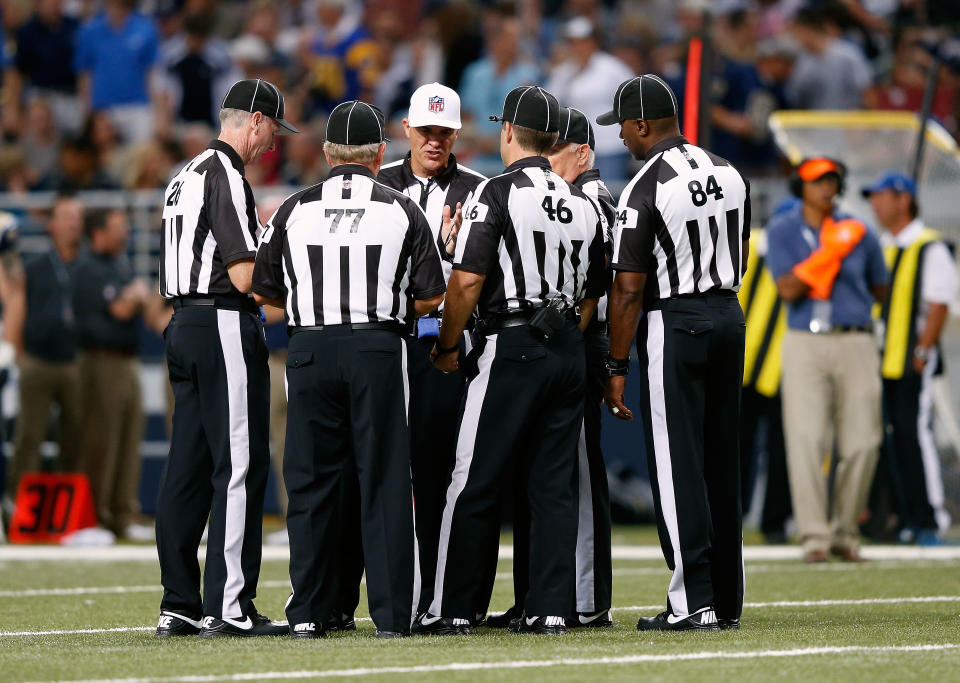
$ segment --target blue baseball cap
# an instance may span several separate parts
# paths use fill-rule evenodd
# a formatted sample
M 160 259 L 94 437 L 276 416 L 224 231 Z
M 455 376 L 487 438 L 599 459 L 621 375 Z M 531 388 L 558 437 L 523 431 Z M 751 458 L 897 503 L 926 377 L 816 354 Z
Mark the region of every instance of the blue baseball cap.
M 892 190 L 897 193 L 908 193 L 915 198 L 917 191 L 916 182 L 907 175 L 903 173 L 895 171 L 887 171 L 880 175 L 872 184 L 865 187 L 861 190 L 863 197 L 867 198 L 874 193 L 886 190 Z

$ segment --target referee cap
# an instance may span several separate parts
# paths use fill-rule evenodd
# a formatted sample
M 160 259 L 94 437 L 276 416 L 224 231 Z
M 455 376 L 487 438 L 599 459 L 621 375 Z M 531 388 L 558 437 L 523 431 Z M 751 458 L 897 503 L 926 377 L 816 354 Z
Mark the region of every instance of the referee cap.
M 519 126 L 545 132 L 559 132 L 559 105 L 557 100 L 552 94 L 537 86 L 528 85 L 515 88 L 508 93 L 505 99 L 501 116 L 491 115 L 489 121 L 507 121 Z
M 328 142 L 339 144 L 356 146 L 384 142 L 388 140 L 385 135 L 385 117 L 383 112 L 377 107 L 364 102 L 354 100 L 341 103 L 330 114 L 327 122 L 326 137 Z
M 284 119 L 285 109 L 285 104 L 283 96 L 275 85 L 263 79 L 248 79 L 235 82 L 226 94 L 220 108 L 236 109 L 249 112 L 260 112 L 277 122 L 281 127 L 281 133 L 288 132 L 297 133 L 301 132 Z
M 591 150 L 595 148 L 595 137 L 587 116 L 577 108 L 559 107 L 559 136 L 557 144 L 573 143 L 578 144 L 588 144 Z
M 671 88 L 658 76 L 651 74 L 644 74 L 622 82 L 616 91 L 613 100 L 613 109 L 597 117 L 596 122 L 600 125 L 614 125 L 630 119 L 639 119 L 652 120 L 677 116 L 678 112 L 676 97 Z
M 460 110 L 460 99 L 456 91 L 439 83 L 435 82 L 418 87 L 412 94 L 407 118 L 409 126 L 415 128 L 425 126 L 436 126 L 454 129 L 461 129 Z

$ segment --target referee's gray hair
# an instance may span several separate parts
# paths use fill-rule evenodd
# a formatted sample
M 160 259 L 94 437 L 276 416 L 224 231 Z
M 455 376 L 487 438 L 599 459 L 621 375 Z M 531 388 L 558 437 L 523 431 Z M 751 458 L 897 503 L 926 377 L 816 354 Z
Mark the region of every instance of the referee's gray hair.
M 588 168 L 591 169 L 595 167 L 596 157 L 595 149 L 590 149 L 588 155 Z
M 334 164 L 354 163 L 365 164 L 375 163 L 381 143 L 372 143 L 361 145 L 348 145 L 326 141 L 323 146 L 325 153 L 330 157 L 330 161 Z
M 252 113 L 247 111 L 231 108 L 222 108 L 219 113 L 219 120 L 222 127 L 239 128 L 246 124 L 252 115 Z

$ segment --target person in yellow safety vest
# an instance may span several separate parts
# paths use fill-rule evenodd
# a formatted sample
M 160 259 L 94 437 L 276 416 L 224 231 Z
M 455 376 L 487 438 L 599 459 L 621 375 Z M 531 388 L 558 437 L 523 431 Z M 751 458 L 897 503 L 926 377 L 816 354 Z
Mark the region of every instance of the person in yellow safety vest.
M 883 452 L 896 475 L 891 478 L 900 508 L 901 540 L 926 545 L 941 544 L 941 533 L 950 527 L 950 516 L 944 505 L 944 489 L 939 458 L 932 433 L 932 379 L 940 370 L 939 339 L 947 317 L 949 304 L 956 298 L 958 286 L 957 268 L 952 254 L 937 232 L 926 227 L 920 218 L 914 181 L 904 174 L 890 171 L 861 191 L 870 201 L 879 223 L 885 230 L 881 236 L 886 262 L 892 274 L 891 294 L 878 310 L 883 342 L 882 368 L 886 431 L 893 439 L 887 439 Z
M 767 243 L 765 230 L 754 230 L 751 235 L 747 270 L 738 294 L 746 322 L 745 358 L 741 410 L 741 478 L 744 514 L 750 509 L 762 452 L 766 454 L 766 482 L 761 517 L 760 529 L 768 543 L 787 543 L 785 524 L 791 515 L 791 506 L 784 439 L 780 387 L 782 365 L 781 354 L 783 335 L 786 328 L 786 310 L 777 290 L 776 284 L 766 265 Z M 757 441 L 762 433 L 762 442 Z

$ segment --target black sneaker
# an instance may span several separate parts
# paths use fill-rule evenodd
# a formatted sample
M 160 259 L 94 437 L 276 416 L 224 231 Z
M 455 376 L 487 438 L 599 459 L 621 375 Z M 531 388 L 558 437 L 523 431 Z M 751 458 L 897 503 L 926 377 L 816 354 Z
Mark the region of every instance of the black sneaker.
M 342 614 L 338 617 L 336 613 L 328 619 L 325 625 L 325 632 L 336 632 L 357 631 L 354 615 Z
M 162 610 L 159 618 L 155 636 L 162 637 L 193 636 L 200 632 L 202 625 L 202 619 L 195 619 L 167 610 Z
M 718 622 L 720 630 L 740 630 L 740 618 L 719 618 Z
M 603 611 L 589 613 L 581 612 L 574 617 L 567 619 L 566 622 L 568 628 L 584 627 L 585 628 L 608 628 L 613 626 L 613 622 L 608 610 L 601 610 Z
M 501 628 L 503 629 L 510 628 L 511 622 L 522 616 L 522 612 L 515 606 L 511 606 L 507 611 L 501 614 L 488 616 L 483 622 L 481 626 L 492 628 Z
M 319 624 L 313 622 L 303 622 L 295 624 L 289 625 L 289 632 L 292 637 L 300 639 L 313 639 L 325 637 L 325 633 L 326 629 L 323 623 Z
M 377 629 L 375 633 L 375 637 L 381 639 L 391 639 L 408 637 L 410 633 L 395 631 L 383 630 Z
M 266 636 L 281 636 L 290 634 L 290 628 L 287 621 L 273 621 L 255 611 L 252 616 L 248 616 L 241 619 L 227 618 L 205 617 L 199 635 L 204 638 L 208 638 L 228 636 L 249 637 Z
M 429 613 L 425 613 L 417 617 L 412 626 L 411 633 L 418 635 L 471 635 L 473 632 L 470 626 L 469 620 L 460 618 L 447 618 L 430 615 Z
M 540 617 L 523 615 L 521 618 L 517 619 L 511 627 L 511 630 L 517 633 L 528 633 L 550 635 L 561 635 L 567 633 L 566 621 L 563 617 L 553 616 L 544 616 Z
M 699 630 L 719 630 L 720 628 L 716 615 L 712 607 L 706 607 L 695 613 L 684 617 L 677 617 L 667 611 L 662 612 L 655 617 L 647 618 L 641 617 L 637 624 L 637 631 L 676 631 Z

